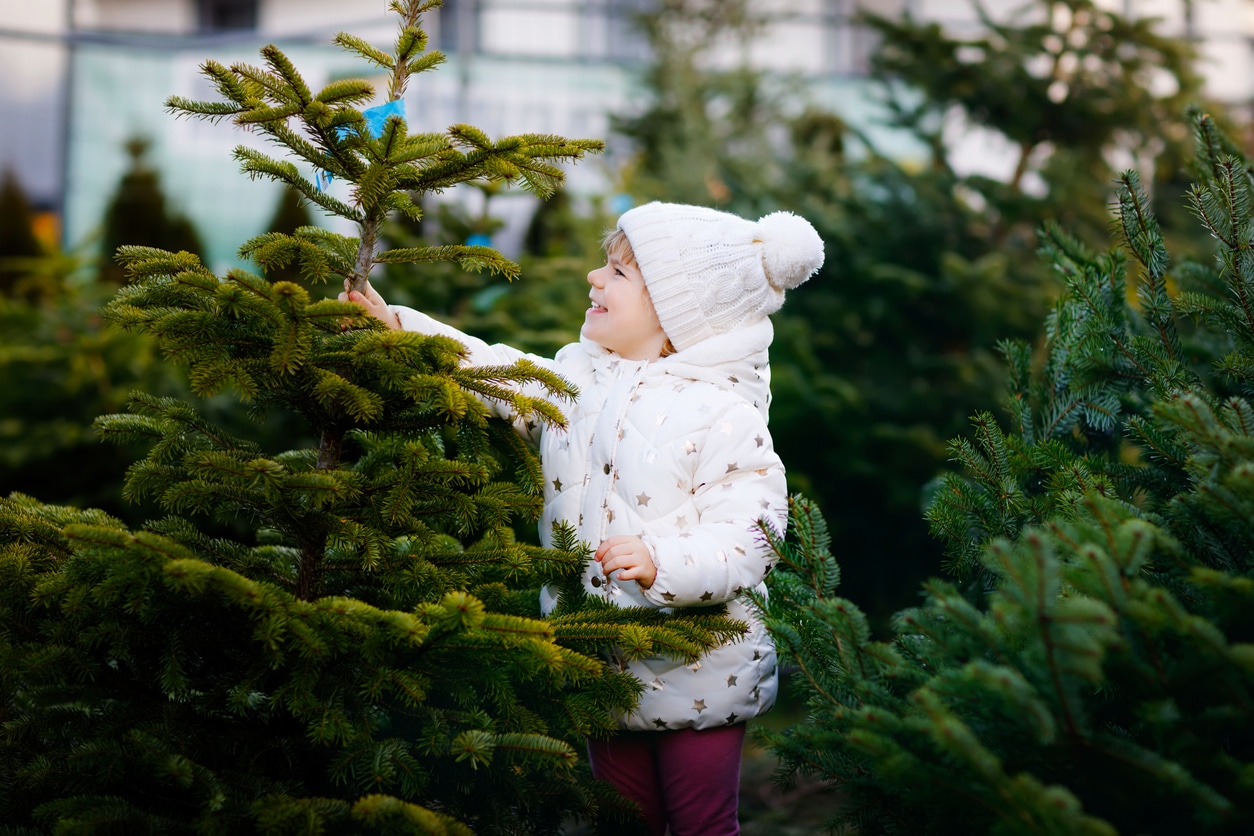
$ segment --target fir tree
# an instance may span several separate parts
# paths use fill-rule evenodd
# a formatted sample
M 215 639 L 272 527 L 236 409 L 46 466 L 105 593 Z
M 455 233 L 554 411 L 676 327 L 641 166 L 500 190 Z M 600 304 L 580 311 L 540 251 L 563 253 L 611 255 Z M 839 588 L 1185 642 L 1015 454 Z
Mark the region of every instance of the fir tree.
M 1123 248 L 1098 255 L 1054 226 L 1043 232 L 1044 252 L 1066 285 L 1036 353 L 1021 341 L 1004 344 L 1010 368 L 1009 428 L 982 412 L 974 417 L 975 436 L 954 441 L 951 451 L 964 472 L 947 476 L 927 515 L 963 584 L 931 580 L 922 605 L 898 614 L 892 641 L 873 641 L 864 614 L 834 593 L 840 577 L 821 518 L 804 502 L 795 507 L 796 543 L 771 539 L 789 570 L 773 575 L 771 626 L 808 701 L 807 722 L 769 738 L 790 769 L 837 781 L 847 796 L 843 819 L 863 833 L 1246 833 L 1254 823 L 1253 655 L 1254 619 L 1254 327 L 1251 194 L 1254 167 L 1205 115 L 1196 120 L 1199 150 L 1188 204 L 1220 248 L 1215 263 L 1171 263 L 1155 216 L 1135 172 L 1121 176 L 1116 204 Z
M 539 512 L 538 461 L 509 424 L 491 414 L 484 398 L 506 405 L 523 421 L 560 425 L 567 384 L 533 365 L 463 369 L 463 347 L 450 340 L 388 330 L 350 303 L 314 298 L 301 286 L 236 269 L 216 277 L 191 253 L 124 245 L 118 255 L 131 281 L 105 308 L 108 319 L 151 336 L 201 396 L 231 389 L 257 412 L 293 412 L 318 440 L 310 448 L 272 449 L 212 422 L 183 400 L 135 392 L 129 414 L 103 416 L 96 425 L 107 440 L 142 440 L 150 451 L 126 473 L 125 493 L 157 504 L 166 516 L 135 528 L 99 511 L 46 505 L 19 493 L 0 500 L 0 683 L 5 723 L 0 760 L 0 817 L 9 833 L 24 827 L 58 832 L 556 832 L 568 816 L 626 815 L 625 804 L 576 768 L 582 736 L 608 732 L 640 688 L 595 655 L 610 644 L 626 655 L 666 652 L 689 660 L 746 628 L 714 612 L 677 617 L 612 608 L 583 597 L 577 576 L 588 551 L 562 530 L 552 551 L 518 543 L 510 526 Z M 264 65 L 204 63 L 222 101 L 169 100 L 173 112 L 248 125 L 291 153 L 283 160 L 241 146 L 235 153 L 246 172 L 287 184 L 325 211 L 357 223 L 355 238 L 311 227 L 257 236 L 240 249 L 265 271 L 296 264 L 309 282 L 362 286 L 376 263 L 456 261 L 510 275 L 517 267 L 486 246 L 459 245 L 380 249 L 380 233 L 390 212 L 421 216 L 414 198 L 465 182 L 516 180 L 543 197 L 563 179 L 559 165 L 601 147 L 599 142 L 526 134 L 493 141 L 468 124 L 440 133 L 410 134 L 400 113 L 370 127 L 372 88 L 364 81 L 340 80 L 313 91 L 287 57 L 272 45 L 262 50 Z M 390 74 L 388 103 L 401 100 L 409 77 L 440 64 L 418 23 L 434 0 L 394 0 L 400 30 L 391 53 L 344 33 L 337 43 Z M 551 619 L 538 618 L 537 586 L 547 581 L 562 592 Z M 346 201 L 315 185 L 310 168 L 325 171 L 350 186 Z M 213 519 L 251 525 L 251 536 L 221 536 L 206 524 Z
M 0 177 L 0 297 L 34 299 L 40 298 L 44 289 L 24 266 L 23 262 L 39 257 L 45 251 L 35 234 L 33 212 L 26 196 L 13 172 L 7 168 Z
M 300 192 L 290 187 L 286 187 L 281 190 L 274 212 L 266 227 L 267 231 L 292 236 L 301 228 L 312 225 L 313 221 L 310 211 Z M 298 264 L 290 264 L 285 267 L 275 267 L 266 274 L 271 282 L 290 281 L 304 285 Z M 313 285 L 304 284 L 307 291 L 317 291 Z
M 101 262 L 99 280 L 111 284 L 121 284 L 125 279 L 125 269 L 111 258 L 122 245 L 143 245 L 175 251 L 186 251 L 198 256 L 203 254 L 203 246 L 198 233 L 188 218 L 169 207 L 157 172 L 148 165 L 146 159 L 150 146 L 148 139 L 136 136 L 127 141 L 125 147 L 130 163 L 106 209 L 103 228 L 102 252 L 106 255 Z

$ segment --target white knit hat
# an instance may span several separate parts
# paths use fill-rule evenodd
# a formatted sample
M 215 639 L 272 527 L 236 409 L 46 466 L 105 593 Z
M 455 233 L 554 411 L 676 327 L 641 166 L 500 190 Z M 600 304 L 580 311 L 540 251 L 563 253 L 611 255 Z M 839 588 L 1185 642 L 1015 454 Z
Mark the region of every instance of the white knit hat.
M 805 281 L 823 265 L 823 241 L 807 220 L 787 212 L 773 212 L 755 223 L 725 212 L 697 206 L 652 202 L 624 212 L 617 224 L 629 241 L 663 330 L 678 352 L 709 337 L 757 322 L 782 307 L 785 291 Z

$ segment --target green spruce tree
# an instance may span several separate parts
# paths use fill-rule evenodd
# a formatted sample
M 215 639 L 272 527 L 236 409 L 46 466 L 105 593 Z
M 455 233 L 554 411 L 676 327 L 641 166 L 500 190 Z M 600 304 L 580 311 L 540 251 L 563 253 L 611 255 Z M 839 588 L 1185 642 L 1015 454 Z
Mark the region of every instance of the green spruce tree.
M 125 494 L 157 504 L 165 516 L 132 528 L 99 511 L 47 505 L 16 492 L 0 502 L 0 689 L 6 731 L 0 742 L 0 832 L 185 832 L 554 833 L 570 816 L 627 815 L 626 804 L 579 769 L 576 747 L 585 735 L 607 733 L 640 687 L 597 656 L 610 643 L 626 656 L 664 652 L 694 660 L 705 648 L 740 635 L 746 626 L 710 612 L 677 617 L 614 608 L 583 597 L 578 579 L 587 548 L 562 531 L 552 551 L 519 543 L 511 525 L 539 512 L 538 462 L 513 429 L 486 405 L 503 404 L 520 420 L 560 426 L 567 384 L 533 365 L 463 369 L 463 347 L 450 340 L 388 330 L 350 303 L 313 298 L 302 286 L 237 269 L 216 277 L 191 253 L 126 245 L 118 253 L 130 281 L 105 308 L 108 319 L 150 336 L 201 396 L 231 389 L 257 415 L 282 411 L 298 415 L 317 442 L 307 447 L 273 449 L 215 423 L 181 400 L 135 392 L 127 414 L 101 417 L 97 428 L 107 439 L 147 443 L 149 453 L 126 474 Z M 171 111 L 249 126 L 291 154 L 282 160 L 242 146 L 235 153 L 246 172 L 292 186 L 316 207 L 357 224 L 354 237 L 310 227 L 252 238 L 240 251 L 266 272 L 295 264 L 309 282 L 362 286 L 375 264 L 445 260 L 512 275 L 517 268 L 488 246 L 459 245 L 380 249 L 380 233 L 390 213 L 421 216 L 412 194 L 425 195 L 465 182 L 511 180 L 545 196 L 563 179 L 558 165 L 600 148 L 600 142 L 528 134 L 493 141 L 471 125 L 412 135 L 398 112 L 371 125 L 373 88 L 364 81 L 340 80 L 313 91 L 281 50 L 263 48 L 264 65 L 204 63 L 221 101 L 169 100 Z M 336 42 L 389 75 L 387 102 L 401 101 L 411 75 L 438 66 L 419 21 L 439 0 L 394 0 L 400 31 L 390 52 L 343 33 Z M 559 587 L 559 606 L 548 620 L 538 618 L 537 587 L 546 581 Z M 315 168 L 349 185 L 345 200 L 314 184 Z M 248 525 L 248 536 L 218 534 L 214 521 Z
M 292 236 L 300 229 L 313 224 L 313 219 L 307 203 L 299 191 L 289 186 L 282 189 L 273 214 L 266 227 L 267 231 Z M 290 264 L 285 267 L 275 267 L 266 274 L 272 282 L 289 281 L 305 285 L 305 290 L 317 292 L 317 287 L 304 282 L 298 264 Z
M 974 416 L 975 435 L 954 441 L 950 452 L 963 471 L 947 476 L 927 514 L 960 581 L 929 581 L 923 605 L 898 613 L 892 640 L 874 641 L 860 608 L 835 594 L 840 575 L 822 519 L 803 501 L 794 506 L 795 542 L 772 539 L 786 569 L 774 574 L 769 623 L 809 707 L 806 722 L 768 737 L 791 773 L 810 773 L 835 782 L 845 793 L 842 821 L 865 833 L 977 833 L 1106 834 L 1247 833 L 1254 824 L 1254 644 L 1254 318 L 1252 246 L 1254 167 L 1205 115 L 1196 122 L 1199 151 L 1188 205 L 1220 249 L 1214 262 L 1171 262 L 1152 207 L 1134 171 L 1121 176 L 1116 204 L 1122 248 L 1098 255 L 1054 226 L 1043 232 L 1044 252 L 1067 288 L 1046 322 L 1045 341 L 1036 353 L 1024 342 L 1005 343 L 1011 382 L 1007 428 L 985 412 Z
M 160 175 L 146 163 L 151 141 L 139 136 L 127 140 L 125 147 L 130 163 L 107 207 L 104 219 L 99 280 L 112 285 L 122 284 L 126 277 L 124 267 L 113 260 L 113 255 L 122 245 L 142 245 L 174 251 L 185 251 L 198 256 L 203 255 L 203 245 L 196 229 L 188 218 L 170 207 L 160 181 Z
M 12 170 L 6 169 L 0 177 L 0 297 L 38 300 L 47 289 L 29 267 L 29 261 L 43 255 L 44 249 L 34 231 L 34 215 L 28 199 Z

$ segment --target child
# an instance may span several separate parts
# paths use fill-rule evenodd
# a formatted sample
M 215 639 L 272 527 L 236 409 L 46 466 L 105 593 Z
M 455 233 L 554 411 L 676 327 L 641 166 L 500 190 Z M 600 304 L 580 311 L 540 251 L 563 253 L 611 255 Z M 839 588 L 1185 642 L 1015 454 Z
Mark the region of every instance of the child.
M 661 656 L 619 664 L 645 685 L 638 709 L 621 719 L 619 735 L 588 742 L 592 772 L 640 804 L 652 834 L 737 834 L 739 769 L 746 721 L 770 709 L 777 693 L 776 652 L 745 591 L 762 591 L 772 555 L 756 535 L 755 522 L 764 516 L 782 530 L 786 517 L 786 477 L 767 428 L 769 393 L 768 348 L 774 333 L 767 315 L 781 307 L 785 290 L 805 281 L 823 263 L 823 243 L 809 223 L 789 213 L 776 212 L 755 223 L 707 208 L 654 202 L 627 211 L 605 241 L 607 264 L 588 273 L 590 303 L 578 342 L 561 349 L 554 360 L 530 357 L 576 384 L 580 396 L 566 411 L 569 427 L 537 429 L 545 483 L 545 508 L 539 531 L 547 546 L 554 521 L 565 520 L 598 549 L 583 574 L 587 590 L 621 606 L 672 608 L 726 603 L 729 615 L 752 626 L 746 637 L 717 648 L 689 666 Z M 485 344 L 406 307 L 390 307 L 368 285 L 366 293 L 340 294 L 392 327 L 450 336 L 466 344 L 471 365 L 507 364 L 524 355 L 506 346 Z M 556 602 L 546 589 L 541 607 L 547 614 Z

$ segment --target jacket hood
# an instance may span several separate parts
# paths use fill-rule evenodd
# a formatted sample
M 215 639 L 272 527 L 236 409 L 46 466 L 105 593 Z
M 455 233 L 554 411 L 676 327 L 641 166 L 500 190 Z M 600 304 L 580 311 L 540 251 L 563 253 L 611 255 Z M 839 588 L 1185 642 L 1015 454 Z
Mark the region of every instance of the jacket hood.
M 676 353 L 649 363 L 649 374 L 665 374 L 689 380 L 704 382 L 734 393 L 753 405 L 766 417 L 770 399 L 770 373 L 768 348 L 773 340 L 773 324 L 765 318 L 753 324 L 728 333 L 712 336 Z M 581 337 L 580 344 L 588 354 L 594 367 L 599 370 L 607 369 L 613 362 L 637 364 L 643 362 L 625 360 L 591 340 Z

